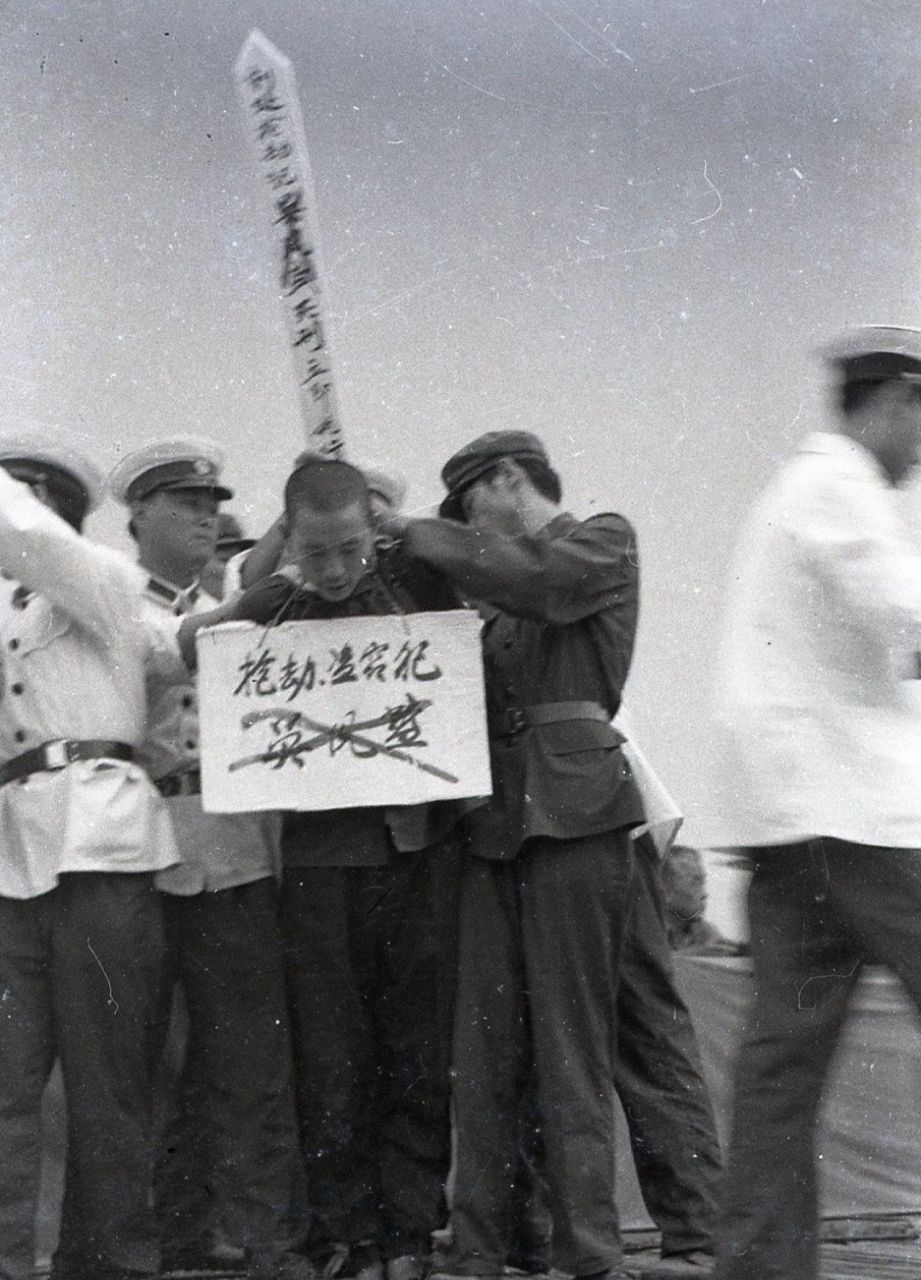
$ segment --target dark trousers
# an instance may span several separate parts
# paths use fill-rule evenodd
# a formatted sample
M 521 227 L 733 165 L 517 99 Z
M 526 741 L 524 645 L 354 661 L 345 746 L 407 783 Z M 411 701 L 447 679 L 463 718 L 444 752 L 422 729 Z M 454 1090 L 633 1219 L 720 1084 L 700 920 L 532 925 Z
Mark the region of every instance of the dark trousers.
M 614 1067 L 614 1085 L 624 1110 L 640 1189 L 648 1212 L 661 1231 L 663 1255 L 694 1250 L 713 1251 L 717 1185 L 721 1167 L 719 1143 L 693 1025 L 686 1006 L 675 984 L 673 959 L 667 935 L 661 865 L 655 850 L 636 842 L 635 901 L 624 949 L 617 1006 L 618 1046 Z M 523 1115 L 525 1149 L 521 1169 L 516 1178 L 510 1259 L 522 1262 L 527 1270 L 547 1270 L 551 1253 L 551 1222 L 542 1191 L 539 1121 L 526 1100 Z
M 278 1251 L 282 1223 L 290 1207 L 297 1158 L 291 1050 L 275 882 L 266 878 L 242 886 L 188 897 L 162 894 L 166 925 L 168 991 L 181 982 L 188 1010 L 189 1029 L 186 1056 L 157 1161 L 157 1206 L 166 1251 L 200 1244 L 219 1222 L 233 1242 L 260 1256 Z
M 637 849 L 636 901 L 624 953 L 618 1001 L 619 1033 L 614 1082 L 626 1116 L 631 1147 L 641 1193 L 651 1218 L 662 1232 L 662 1254 L 714 1248 L 716 1190 L 721 1168 L 720 1147 L 691 1016 L 675 984 L 673 957 L 668 942 L 661 866 L 655 851 Z
M 511 1236 L 512 1200 L 522 1134 L 522 1098 L 533 1098 L 541 1138 L 557 1266 L 577 1276 L 619 1267 L 622 1255 L 615 1204 L 615 1123 L 613 1078 L 617 1033 L 617 998 L 623 946 L 632 903 L 633 851 L 625 832 L 567 841 L 532 839 L 513 862 L 493 862 L 471 857 L 465 864 L 462 882 L 455 1057 L 456 1176 L 451 1219 L 454 1236 L 448 1269 L 464 1273 L 501 1274 Z
M 921 1007 L 921 851 L 864 846 L 826 839 L 803 844 L 753 850 L 754 871 L 749 893 L 752 952 L 756 993 L 736 1071 L 733 1127 L 723 1191 L 724 1213 L 716 1275 L 719 1280 L 812 1280 L 817 1275 L 818 1219 L 814 1138 L 822 1088 L 846 1015 L 848 999 L 865 960 L 886 963 L 901 979 L 915 1004 Z
M 430 1233 L 445 1221 L 444 1187 L 450 1164 L 450 1047 L 456 965 L 456 922 L 459 851 L 453 838 L 419 854 L 393 854 L 390 865 L 378 867 L 289 868 L 283 881 L 283 928 L 286 942 L 297 1073 L 297 1099 L 302 1155 L 314 1222 L 313 1242 L 318 1249 L 334 1241 L 352 1245 L 372 1239 L 388 1257 L 428 1251 Z
M 30 901 L 0 898 L 0 1277 L 4 1280 L 26 1280 L 33 1267 L 33 1230 L 40 1160 L 39 1115 L 42 1094 L 56 1056 L 61 1057 L 67 1101 L 68 1133 L 66 1212 L 68 1225 L 55 1261 L 58 1273 L 87 1280 L 115 1267 L 155 1274 L 160 1257 L 148 1201 L 151 1177 L 151 1072 L 153 1031 L 163 946 L 162 919 L 157 895 L 148 874 L 77 873 L 64 875 L 54 890 Z

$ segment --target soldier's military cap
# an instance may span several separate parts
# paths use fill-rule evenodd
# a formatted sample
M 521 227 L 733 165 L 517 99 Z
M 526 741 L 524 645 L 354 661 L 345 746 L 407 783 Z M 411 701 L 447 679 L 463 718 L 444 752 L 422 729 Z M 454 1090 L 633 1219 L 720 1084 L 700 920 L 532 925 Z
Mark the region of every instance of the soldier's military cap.
M 223 452 L 216 442 L 208 438 L 191 436 L 158 441 L 133 452 L 116 465 L 109 476 L 109 486 L 116 499 L 130 505 L 162 490 L 210 490 L 221 502 L 233 498 L 233 491 L 220 482 Z
M 476 438 L 452 456 L 442 468 L 441 477 L 448 491 L 439 508 L 441 517 L 456 519 L 462 514 L 461 501 L 464 492 L 476 481 L 495 467 L 502 458 L 539 460 L 549 466 L 549 460 L 545 449 L 538 437 L 529 432 L 513 430 L 500 430 L 486 433 Z
M 101 472 L 63 432 L 32 425 L 24 425 L 9 431 L 0 431 L 0 464 L 17 478 L 33 482 L 47 482 L 50 488 L 66 491 L 78 506 L 82 503 L 82 514 L 97 507 L 105 494 L 105 481 Z
M 897 326 L 867 325 L 850 331 L 823 353 L 844 384 L 859 382 L 880 382 L 894 380 L 921 381 L 921 330 Z

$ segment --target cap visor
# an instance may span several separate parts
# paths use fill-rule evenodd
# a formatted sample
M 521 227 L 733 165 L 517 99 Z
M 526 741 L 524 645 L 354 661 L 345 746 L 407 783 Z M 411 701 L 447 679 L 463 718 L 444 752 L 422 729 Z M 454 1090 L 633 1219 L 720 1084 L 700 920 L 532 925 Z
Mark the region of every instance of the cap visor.
M 247 539 L 219 539 L 217 543 L 217 550 L 229 552 L 234 555 L 250 550 L 256 543 L 256 539 Z
M 219 501 L 230 501 L 234 496 L 234 492 L 225 486 L 190 477 L 189 479 L 172 482 L 156 487 L 148 492 L 151 494 L 158 491 L 177 490 L 191 490 L 206 491 L 214 494 Z

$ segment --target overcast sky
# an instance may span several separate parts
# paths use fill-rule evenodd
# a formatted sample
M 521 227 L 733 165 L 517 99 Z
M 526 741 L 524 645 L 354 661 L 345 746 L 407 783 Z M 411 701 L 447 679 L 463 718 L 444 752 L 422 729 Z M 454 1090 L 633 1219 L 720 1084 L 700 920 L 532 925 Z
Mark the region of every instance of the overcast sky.
M 708 684 L 726 560 L 740 517 L 774 466 L 823 415 L 823 374 L 814 349 L 850 323 L 919 323 L 917 114 L 921 61 L 921 12 L 910 0 L 135 0 L 6 0 L 0 42 L 0 415 L 69 423 L 107 468 L 124 451 L 163 434 L 205 431 L 224 440 L 238 511 L 254 533 L 274 516 L 285 470 L 302 441 L 274 274 L 265 199 L 257 184 L 235 96 L 232 66 L 249 30 L 256 25 L 292 59 L 298 77 L 317 192 L 338 397 L 352 457 L 398 464 L 411 476 L 411 506 L 438 498 L 438 468 L 451 451 L 484 429 L 519 426 L 540 432 L 559 464 L 574 511 L 619 509 L 637 524 L 644 574 L 642 625 L 628 695 L 646 750 L 689 813 L 688 836 L 703 840 L 714 805 L 708 793 Z M 94 519 L 96 535 L 115 539 L 124 515 L 113 507 Z

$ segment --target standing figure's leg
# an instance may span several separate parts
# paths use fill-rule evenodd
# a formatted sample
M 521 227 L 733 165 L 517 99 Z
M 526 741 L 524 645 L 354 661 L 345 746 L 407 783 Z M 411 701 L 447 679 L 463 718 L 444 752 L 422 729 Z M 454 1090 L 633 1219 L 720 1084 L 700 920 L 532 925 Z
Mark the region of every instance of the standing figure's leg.
M 42 1095 L 54 1061 L 50 961 L 50 899 L 55 891 L 31 900 L 0 899 L 0 1280 L 29 1280 L 34 1266 L 34 1223 L 39 1190 L 41 1149 L 40 1118 Z
M 523 1090 L 519 1120 L 519 1160 L 513 1188 L 511 1233 L 508 1245 L 507 1261 L 509 1266 L 532 1275 L 543 1275 L 551 1270 L 553 1226 L 546 1179 L 544 1173 L 545 1159 L 536 1086 L 532 1080 Z
M 53 925 L 53 993 L 56 1031 L 64 1078 L 68 1120 L 67 1172 L 60 1247 L 55 1257 L 55 1275 L 64 1280 L 97 1280 L 113 1269 L 156 1275 L 161 1256 L 150 1201 L 153 1150 L 152 1093 L 155 1030 L 162 985 L 164 950 L 161 905 L 150 874 L 75 873 L 61 876 Z
M 454 1049 L 455 1181 L 451 1217 L 453 1243 L 446 1259 L 446 1272 L 501 1276 L 509 1242 L 511 1198 L 518 1160 L 520 1093 L 528 1059 L 523 967 L 516 887 L 517 863 L 493 862 L 470 856 L 462 868 L 457 996 Z
M 271 1261 L 281 1248 L 281 1225 L 287 1213 L 297 1155 L 290 1040 L 274 882 L 266 878 L 237 887 L 175 900 L 171 909 L 182 917 L 182 969 L 190 1016 L 189 1052 L 181 1084 L 181 1107 L 188 1120 L 180 1137 L 193 1145 L 204 1130 L 208 1151 L 207 1172 L 212 1194 L 233 1235 L 232 1242 L 246 1249 L 252 1258 Z
M 722 1192 L 723 1219 L 715 1278 L 723 1280 L 812 1280 L 818 1272 L 818 1215 L 814 1145 L 817 1114 L 828 1066 L 846 1014 L 847 1002 L 860 970 L 860 958 L 828 892 L 828 882 L 817 870 L 818 843 L 756 850 L 749 900 L 755 996 L 736 1070 L 732 1134 Z
M 693 1024 L 675 982 L 672 954 L 668 941 L 661 870 L 655 851 L 637 847 L 636 900 L 624 951 L 618 1002 L 619 1034 L 614 1083 L 624 1109 L 640 1188 L 647 1210 L 662 1233 L 662 1255 L 714 1250 L 716 1188 L 721 1168 L 720 1148 Z
M 295 1064 L 295 1090 L 301 1154 L 312 1215 L 311 1254 L 321 1260 L 336 1246 L 351 1246 L 380 1236 L 380 1193 L 377 1144 L 378 1098 L 376 1040 L 370 997 L 378 957 L 378 920 L 366 908 L 387 894 L 388 867 L 305 867 L 286 870 L 282 888 L 282 927 L 288 967 L 288 984 Z
M 534 839 L 520 856 L 522 935 L 535 1070 L 546 1159 L 546 1174 L 554 1223 L 554 1262 L 560 1268 L 579 1277 L 620 1267 L 622 1255 L 615 1199 L 615 1120 L 613 1074 L 617 1035 L 617 992 L 623 947 L 632 907 L 633 849 L 625 832 L 562 841 Z
M 188 1015 L 188 999 L 182 975 L 184 953 L 184 929 L 189 916 L 182 897 L 161 893 L 166 943 L 165 977 L 158 1031 L 159 1044 L 154 1089 L 154 1116 L 157 1138 L 154 1174 L 154 1200 L 161 1236 L 164 1266 L 169 1269 L 213 1252 L 219 1206 L 215 1192 L 211 1143 L 211 1127 L 206 1118 L 206 1097 L 193 1082 L 194 1049 Z
M 416 854 L 394 854 L 390 894 L 381 904 L 381 985 L 375 1014 L 381 1051 L 382 1117 L 380 1144 L 385 1259 L 428 1256 L 432 1232 L 445 1223 L 445 1186 L 451 1162 L 450 1092 L 451 1049 L 457 965 L 457 917 L 459 890 L 460 852 L 458 840 L 449 837 L 434 847 Z

